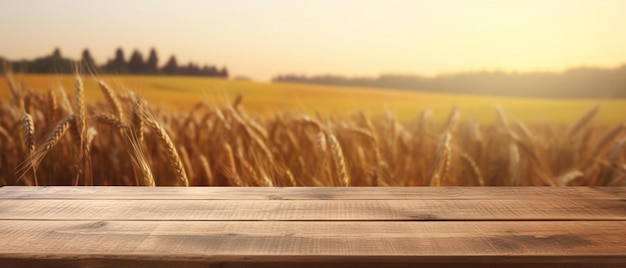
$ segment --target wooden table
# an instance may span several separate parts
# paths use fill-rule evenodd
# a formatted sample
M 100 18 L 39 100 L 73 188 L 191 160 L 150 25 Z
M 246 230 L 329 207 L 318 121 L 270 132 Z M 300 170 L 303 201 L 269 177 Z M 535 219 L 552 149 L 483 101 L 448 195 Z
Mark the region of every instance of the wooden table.
M 0 267 L 96 267 L 101 266 L 124 267 L 150 266 L 171 267 L 355 267 L 369 266 L 392 267 L 415 267 L 417 263 L 427 266 L 467 267 L 465 263 L 476 263 L 491 267 L 532 265 L 542 267 L 585 265 L 604 267 L 626 267 L 626 188 L 504 188 L 445 187 L 439 188 L 162 188 L 114 187 L 1 187 L 0 192 Z

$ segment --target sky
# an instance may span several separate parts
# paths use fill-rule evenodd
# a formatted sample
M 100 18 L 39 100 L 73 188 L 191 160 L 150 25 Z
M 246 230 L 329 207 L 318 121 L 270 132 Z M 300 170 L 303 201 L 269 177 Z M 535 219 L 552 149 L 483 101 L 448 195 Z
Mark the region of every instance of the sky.
M 115 48 L 122 47 L 127 57 L 137 48 L 146 57 L 151 47 L 156 48 L 162 65 L 172 55 L 176 55 L 179 64 L 190 62 L 228 67 L 231 76 L 244 76 L 255 80 L 268 81 L 277 74 L 368 76 L 384 74 L 415 74 L 429 76 L 440 74 L 470 71 L 499 70 L 517 72 L 540 71 L 560 71 L 572 67 L 589 66 L 609 68 L 626 63 L 626 0 L 528 0 L 522 1 L 454 0 L 373 1 L 281 0 L 167 1 L 153 0 L 117 1 L 82 1 L 66 0 L 44 1 L 20 0 L 0 0 L 0 56 L 12 59 L 32 58 L 50 54 L 57 46 L 64 56 L 79 59 L 83 49 L 88 48 L 99 65 L 114 57 Z

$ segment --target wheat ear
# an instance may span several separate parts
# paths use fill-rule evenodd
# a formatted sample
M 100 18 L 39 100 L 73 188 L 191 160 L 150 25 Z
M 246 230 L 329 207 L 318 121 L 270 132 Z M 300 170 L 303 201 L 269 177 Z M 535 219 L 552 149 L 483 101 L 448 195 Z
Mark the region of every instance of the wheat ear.
M 510 186 L 517 186 L 521 185 L 521 179 L 520 175 L 521 171 L 520 162 L 520 157 L 519 150 L 515 142 L 511 142 L 509 145 L 509 162 Z
M 25 152 L 27 157 L 34 153 L 35 149 L 35 141 L 34 137 L 35 133 L 35 129 L 32 117 L 28 113 L 24 113 L 22 120 L 23 133 L 23 137 L 25 148 Z M 37 186 L 39 185 L 36 173 L 33 168 L 33 175 L 34 185 Z
M 126 129 L 128 125 L 126 125 L 115 116 L 110 114 L 97 114 L 95 118 L 97 122 L 105 124 L 121 130 Z
M 75 111 L 76 131 L 78 135 L 78 142 L 80 150 L 80 155 L 82 159 L 82 151 L 84 147 L 85 142 L 86 126 L 86 113 L 83 84 L 82 80 L 79 75 L 76 75 L 75 80 L 75 105 L 74 109 Z
M 451 135 L 449 132 L 445 132 L 440 136 L 439 141 L 437 147 L 435 156 L 430 167 L 430 186 L 440 186 L 442 180 L 446 175 L 450 165 L 451 157 Z
M 181 181 L 185 186 L 189 186 L 189 182 L 183 165 L 180 157 L 170 137 L 157 121 L 153 119 L 146 119 L 146 123 L 152 130 L 156 135 L 160 141 L 161 146 L 164 148 L 167 153 L 170 165 L 174 169 L 177 176 L 177 180 Z
M 37 168 L 41 161 L 45 156 L 61 139 L 65 135 L 69 128 L 72 120 L 74 119 L 74 115 L 69 115 L 59 121 L 53 131 L 49 134 L 44 143 L 28 156 L 26 160 L 18 166 L 18 182 L 24 176 L 27 171 L 31 169 L 35 172 Z
M 593 163 L 598 156 L 610 143 L 612 141 L 619 136 L 626 126 L 626 124 L 622 123 L 614 127 L 601 138 L 596 145 L 592 153 L 586 162 L 583 166 L 583 170 L 584 170 L 593 164 Z
M 204 155 L 200 154 L 199 156 L 199 160 L 201 164 L 202 169 L 206 177 L 206 184 L 209 186 L 213 186 L 214 184 L 213 176 L 211 168 L 208 160 Z
M 53 90 L 49 90 L 48 93 L 48 110 L 49 116 L 51 120 L 56 120 L 58 111 L 58 102 L 56 96 L 56 95 Z
M 223 160 L 220 167 L 222 172 L 228 180 L 230 185 L 243 186 L 241 180 L 238 175 L 236 167 L 235 160 L 232 148 L 228 143 L 223 143 Z
M 144 137 L 144 122 L 142 118 L 141 113 L 145 108 L 146 104 L 145 105 L 145 100 L 139 98 L 133 95 L 132 102 L 132 109 L 131 120 L 132 130 L 136 135 L 139 142 L 143 141 Z
M 572 170 L 558 177 L 557 180 L 556 180 L 559 186 L 566 186 L 570 184 L 573 181 L 579 178 L 584 177 L 584 173 L 578 170 Z
M 337 175 L 338 180 L 345 186 L 349 186 L 350 180 L 348 176 L 344 156 L 341 147 L 336 137 L 332 133 L 328 135 L 329 139 L 328 140 L 332 154 L 333 161 L 335 164 Z
M 59 87 L 58 89 L 61 100 L 61 107 L 63 111 L 68 114 L 74 114 L 73 109 L 66 92 L 64 88 L 63 87 Z
M 118 120 L 121 122 L 125 121 L 122 107 L 115 93 L 104 81 L 100 80 L 99 85 L 105 97 L 115 112 Z
M 184 146 L 181 146 L 179 150 L 179 152 L 182 162 L 183 163 L 188 175 L 188 179 L 189 177 L 193 182 L 193 180 L 195 177 L 195 175 L 191 161 L 188 153 Z
M 480 186 L 484 186 L 486 184 L 485 183 L 480 170 L 478 166 L 472 158 L 471 156 L 464 152 L 460 152 L 461 159 L 469 166 L 474 175 L 476 179 L 477 184 Z
M 35 129 L 32 117 L 29 113 L 24 113 L 24 115 L 22 119 L 23 131 L 23 136 L 24 142 L 26 149 L 26 154 L 28 155 L 32 154 L 35 150 L 35 142 L 34 137 L 35 133 Z
M 326 136 L 322 131 L 318 131 L 320 132 L 317 132 L 316 137 L 314 149 L 316 155 L 320 161 L 324 161 L 326 156 L 327 146 L 327 141 Z
M 509 122 L 507 117 L 501 105 L 496 104 L 495 106 L 494 104 L 494 109 L 495 109 L 498 121 L 504 128 L 508 129 L 509 127 Z
M 575 135 L 586 125 L 593 119 L 598 112 L 600 107 L 599 105 L 596 105 L 590 109 L 572 124 L 568 130 L 568 133 L 570 137 L 574 136 Z

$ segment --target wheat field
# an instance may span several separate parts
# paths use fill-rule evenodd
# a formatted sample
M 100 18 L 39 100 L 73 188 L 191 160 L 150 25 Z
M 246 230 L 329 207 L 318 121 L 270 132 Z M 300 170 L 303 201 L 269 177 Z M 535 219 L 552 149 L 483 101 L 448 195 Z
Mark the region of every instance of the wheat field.
M 620 113 L 607 120 L 596 120 L 603 107 L 595 106 L 568 122 L 529 122 L 506 113 L 507 103 L 495 105 L 492 113 L 495 120 L 465 119 L 463 107 L 450 109 L 438 120 L 431 109 L 422 109 L 412 120 L 389 113 L 370 114 L 354 108 L 351 113 L 326 113 L 276 107 L 271 113 L 247 112 L 245 92 L 219 105 L 201 101 L 190 105 L 191 109 L 153 105 L 142 94 L 114 84 L 110 85 L 97 78 L 73 77 L 74 84 L 70 94 L 63 90 L 26 88 L 9 73 L 7 77 L 8 97 L 2 99 L 0 114 L 0 185 L 69 185 L 216 186 L 520 186 L 626 186 L 626 136 Z M 93 97 L 97 88 L 99 97 Z

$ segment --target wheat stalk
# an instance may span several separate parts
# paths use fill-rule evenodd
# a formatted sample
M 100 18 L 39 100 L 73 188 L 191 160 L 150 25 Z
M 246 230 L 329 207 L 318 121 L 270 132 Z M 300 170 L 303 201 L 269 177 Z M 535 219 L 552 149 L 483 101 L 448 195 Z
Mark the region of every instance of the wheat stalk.
M 206 177 L 206 184 L 209 186 L 213 186 L 214 184 L 214 180 L 212 172 L 208 159 L 202 154 L 199 155 L 199 160 L 201 164 L 202 169 Z
M 292 173 L 288 168 L 285 172 L 285 175 L 290 184 L 290 186 L 296 186 L 298 185 Z
M 512 143 L 509 143 L 509 173 L 510 177 L 509 182 L 511 186 L 517 186 L 521 185 L 521 176 L 520 157 L 519 150 L 515 142 L 510 142 Z
M 25 110 L 24 105 L 24 103 L 22 87 L 17 84 L 14 79 L 11 71 L 6 71 L 5 75 L 11 95 L 11 97 L 16 105 L 18 109 L 18 110 L 23 111 Z
M 58 112 L 58 104 L 57 100 L 56 95 L 53 90 L 49 90 L 48 93 L 48 99 L 47 97 L 48 103 L 47 102 L 48 109 L 48 113 L 51 120 L 55 120 Z
M 0 136 L 4 137 L 5 141 L 5 144 L 11 144 L 13 143 L 13 139 L 11 135 L 9 133 L 4 127 L 0 125 Z
M 467 153 L 463 152 L 459 152 L 459 156 L 460 155 L 462 160 L 469 166 L 476 179 L 477 184 L 480 186 L 485 186 L 485 183 L 480 170 L 478 166 L 474 160 Z
M 137 184 L 153 187 L 157 185 L 147 160 L 148 158 L 145 154 L 141 146 L 140 142 L 134 133 L 135 132 L 122 132 L 126 135 L 127 139 L 125 139 L 126 143 L 131 145 L 126 147 L 129 151 L 129 155 L 133 164 L 133 169 L 136 175 Z
M 192 164 L 187 151 L 185 148 L 186 147 L 180 147 L 180 154 L 182 162 L 183 163 L 189 177 L 190 178 L 193 180 L 194 177 L 195 179 L 195 175 Z
M 572 170 L 558 177 L 556 180 L 559 186 L 565 186 L 569 185 L 572 181 L 576 180 L 576 179 L 584 177 L 584 173 L 578 170 Z
M 590 109 L 571 125 L 568 131 L 569 136 L 572 137 L 574 136 L 586 125 L 595 117 L 598 112 L 600 107 L 599 105 L 596 105 Z
M 458 108 L 457 107 L 453 107 L 445 122 L 443 127 L 443 131 L 454 131 L 454 128 L 455 130 L 457 124 L 460 117 L 460 112 Z
M 499 121 L 500 125 L 507 129 L 509 128 L 509 122 L 507 117 L 504 111 L 500 105 L 494 105 L 494 108 L 496 112 L 498 123 Z

